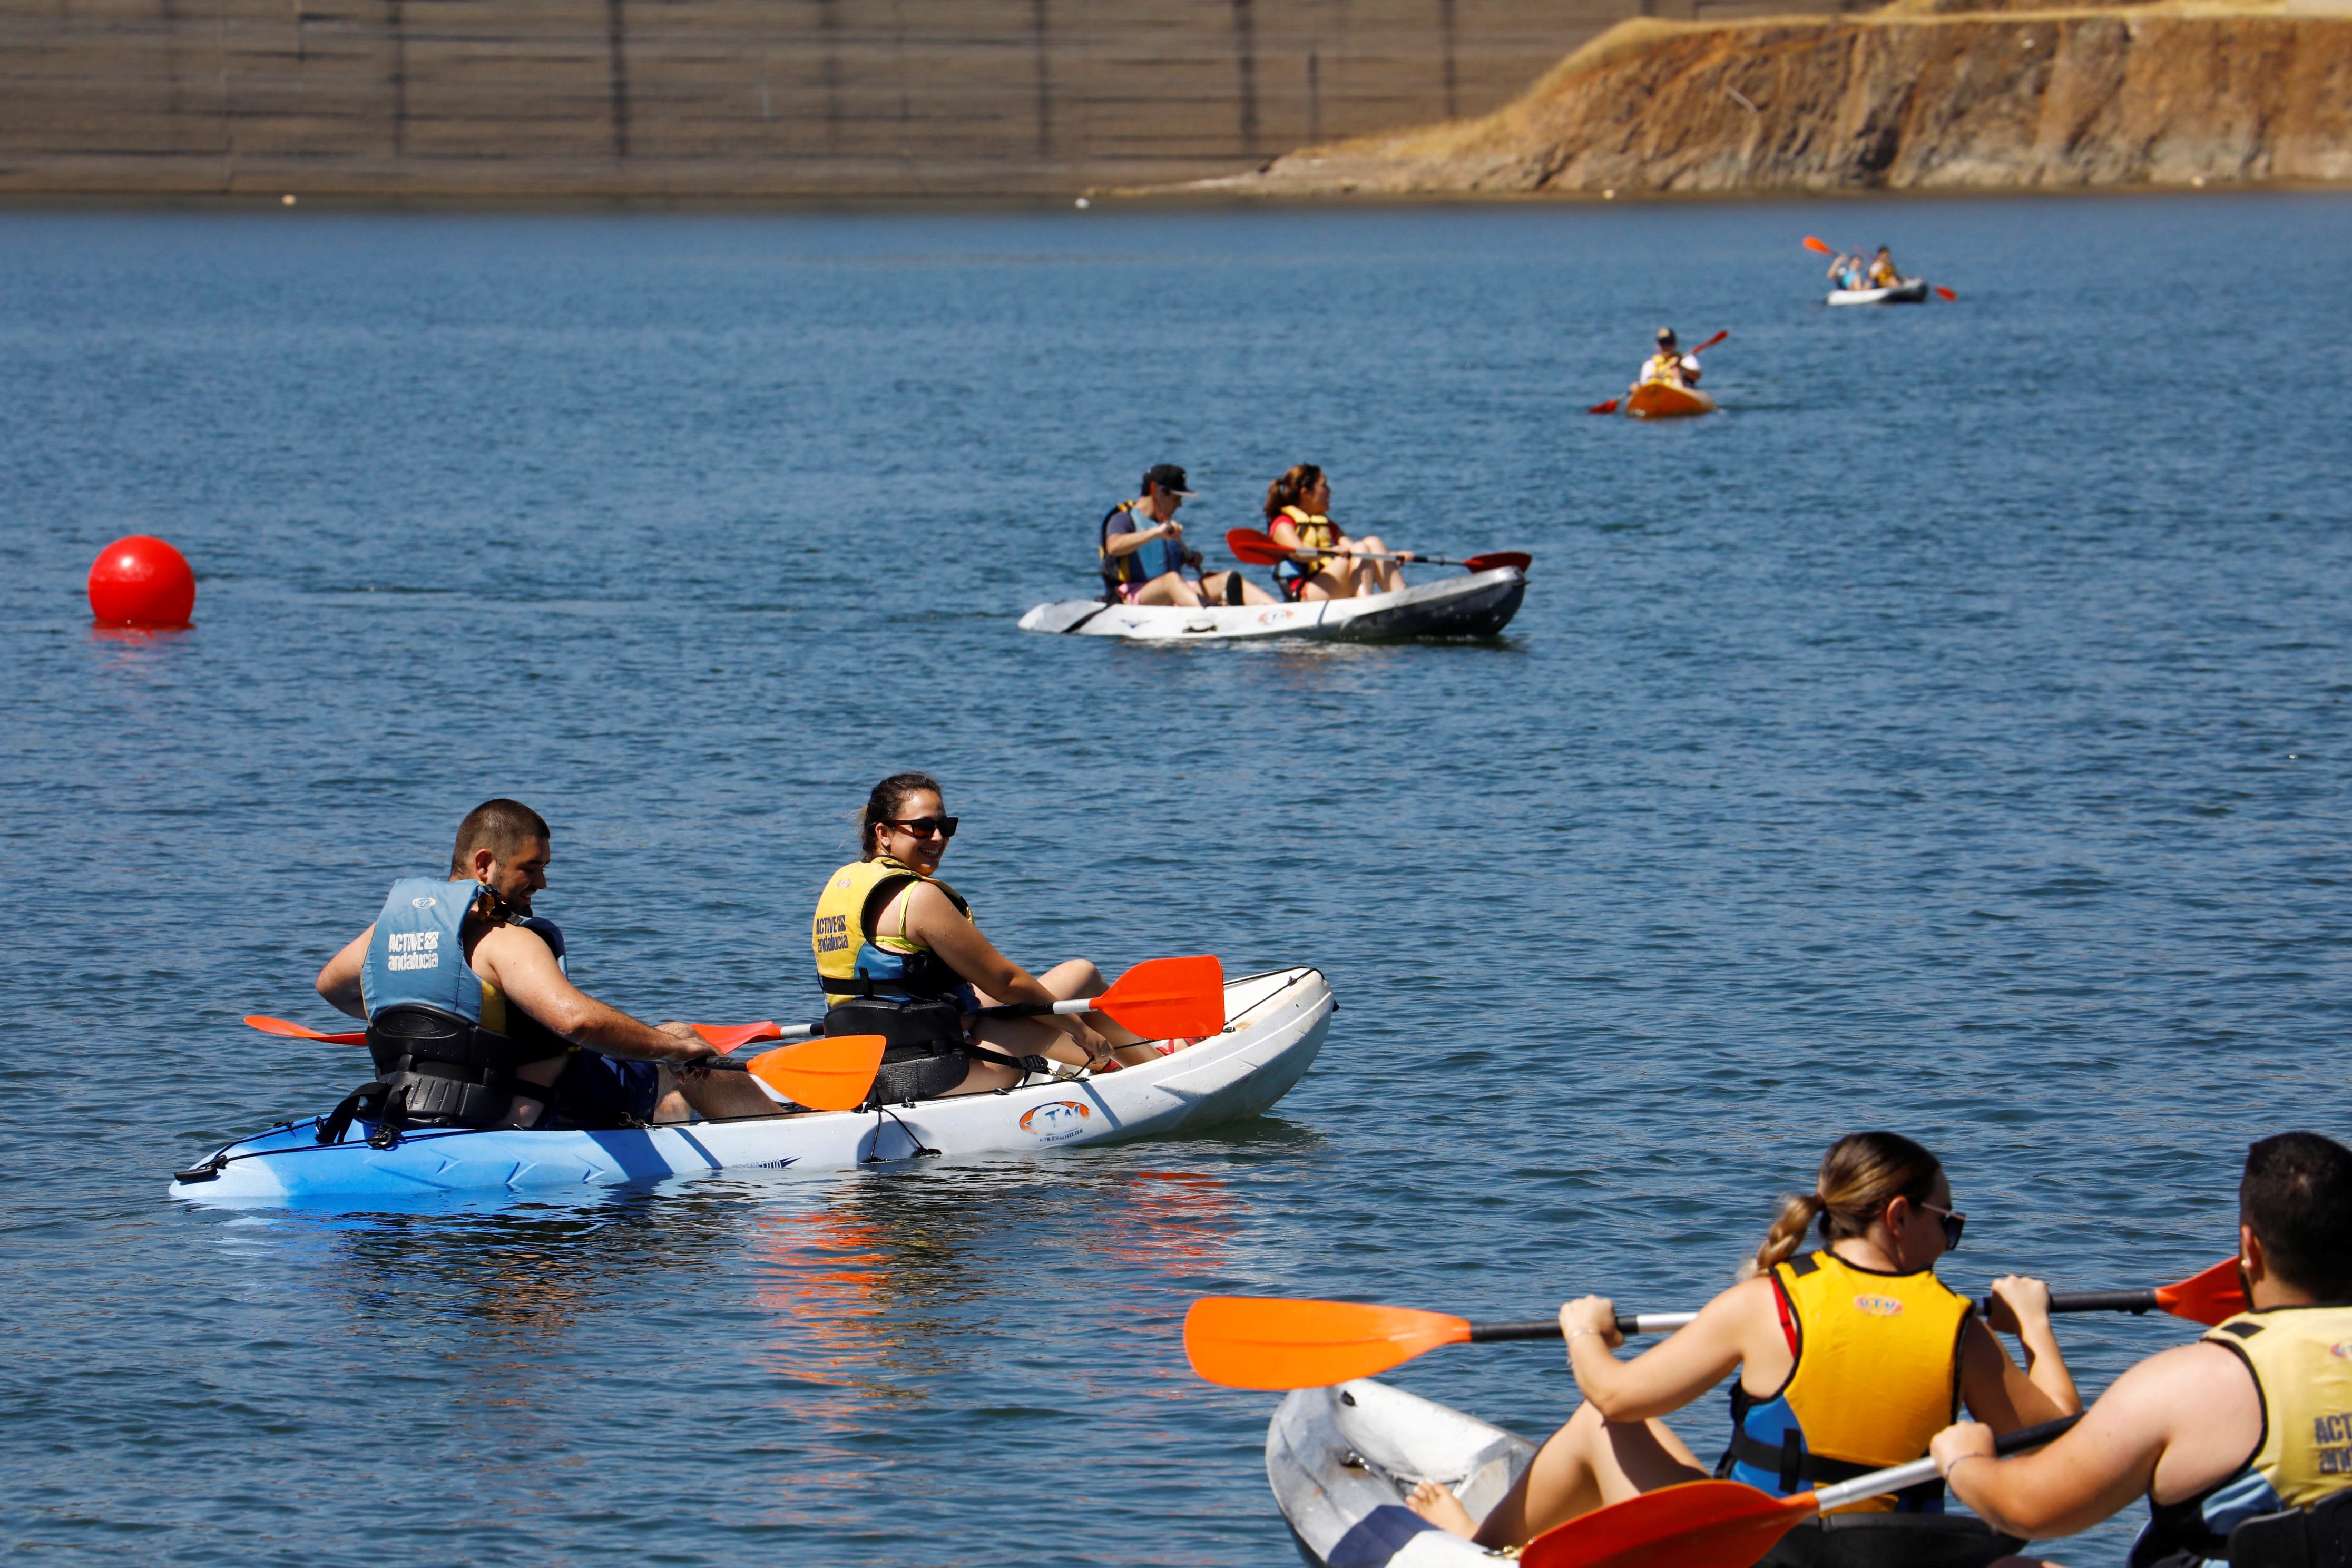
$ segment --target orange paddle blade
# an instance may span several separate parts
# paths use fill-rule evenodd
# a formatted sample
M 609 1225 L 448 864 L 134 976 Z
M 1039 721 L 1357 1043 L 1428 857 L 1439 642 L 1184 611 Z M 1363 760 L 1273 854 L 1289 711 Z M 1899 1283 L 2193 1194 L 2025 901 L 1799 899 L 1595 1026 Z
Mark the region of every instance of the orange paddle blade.
M 1280 545 L 1262 531 L 1244 529 L 1229 530 L 1225 537 L 1228 548 L 1236 558 L 1252 564 L 1271 565 L 1289 558 L 1292 552 Z
M 1222 963 L 1213 954 L 1150 960 L 1133 966 L 1095 1001 L 1095 1008 L 1126 1028 L 1147 1039 L 1205 1037 L 1222 1032 L 1225 1023 Z
M 293 1022 L 266 1016 L 246 1016 L 242 1021 L 247 1026 L 264 1033 L 283 1037 L 299 1038 L 350 1045 L 362 1045 L 366 1043 L 365 1034 L 359 1032 L 330 1034 L 317 1031 Z
M 1802 240 L 1803 247 L 1820 254 L 1833 256 L 1838 254 L 1832 247 L 1816 237 L 1807 236 Z
M 1958 297 L 1956 291 L 1944 286 L 1932 286 L 1935 293 L 1940 298 L 1948 301 L 1957 301 Z
M 1272 1391 L 1330 1385 L 1377 1373 L 1444 1345 L 1468 1342 L 1471 1325 L 1464 1319 L 1412 1309 L 1308 1300 L 1206 1297 L 1196 1300 L 1187 1314 L 1183 1338 L 1190 1363 L 1202 1379 L 1228 1386 Z
M 757 1023 L 735 1026 L 692 1025 L 695 1033 L 724 1055 L 745 1044 L 759 1040 L 782 1038 L 782 1029 L 772 1021 L 761 1021 Z
M 1586 411 L 1590 414 L 1598 415 L 1613 414 L 1619 409 L 1621 400 L 1613 398 L 1603 403 L 1593 405 Z
M 1670 1486 L 1580 1516 L 1538 1536 L 1521 1553 L 1522 1568 L 1750 1568 L 1789 1531 L 1817 1511 L 1812 1493 L 1780 1499 L 1734 1481 L 1706 1480 Z
M 2158 1306 L 2170 1314 L 2211 1326 L 2250 1309 L 2238 1261 L 2232 1258 L 2177 1284 L 2158 1288 L 2155 1292 Z
M 823 1037 L 766 1052 L 745 1063 L 751 1077 L 772 1099 L 817 1110 L 848 1110 L 863 1105 L 870 1090 L 885 1048 L 886 1039 L 877 1034 Z

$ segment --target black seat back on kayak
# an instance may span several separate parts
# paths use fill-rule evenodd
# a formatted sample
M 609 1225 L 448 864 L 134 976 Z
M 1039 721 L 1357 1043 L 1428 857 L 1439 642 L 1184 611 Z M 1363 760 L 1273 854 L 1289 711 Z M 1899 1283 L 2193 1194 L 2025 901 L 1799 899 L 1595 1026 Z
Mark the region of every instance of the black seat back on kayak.
M 393 1141 L 403 1128 L 445 1126 L 490 1127 L 505 1121 L 517 1097 L 545 1101 L 550 1092 L 516 1080 L 511 1069 L 525 1060 L 545 1058 L 547 1049 L 525 1047 L 506 1035 L 485 1029 L 455 1013 L 426 1004 L 403 1003 L 383 1007 L 371 1016 L 365 1035 L 377 1079 L 353 1091 L 320 1123 L 319 1142 L 337 1142 L 356 1115 L 379 1123 L 374 1139 Z
M 2024 1543 L 2017 1538 L 1998 1534 L 1979 1520 L 1962 1515 L 1875 1512 L 1836 1514 L 1811 1521 L 1788 1532 L 1760 1562 L 1758 1568 L 1981 1568 L 2021 1549 Z
M 2233 1529 L 2229 1539 L 2229 1562 L 2236 1568 L 2352 1568 L 2352 1489 L 2334 1494 L 2308 1510 L 2290 1510 L 2245 1521 Z
M 917 1000 L 876 996 L 846 998 L 830 1007 L 824 1019 L 826 1036 L 880 1035 L 887 1044 L 868 1103 L 889 1105 L 940 1096 L 960 1087 L 968 1072 L 971 1056 L 964 1044 L 963 1015 L 958 1002 L 942 999 Z

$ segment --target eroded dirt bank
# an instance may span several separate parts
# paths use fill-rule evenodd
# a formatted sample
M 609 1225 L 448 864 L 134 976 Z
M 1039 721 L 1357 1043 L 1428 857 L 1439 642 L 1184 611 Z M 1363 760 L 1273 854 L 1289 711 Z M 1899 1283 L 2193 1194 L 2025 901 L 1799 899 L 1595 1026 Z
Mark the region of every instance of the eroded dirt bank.
M 2151 5 L 1937 13 L 1934 0 L 1916 0 L 1862 16 L 1772 18 L 1721 24 L 1630 20 L 1568 58 L 1517 100 L 1483 118 L 1300 149 L 1251 174 L 1185 188 L 1245 194 L 1706 193 L 1784 190 L 2000 188 L 2281 181 L 2352 182 L 2352 13 L 2308 14 L 2284 6 Z

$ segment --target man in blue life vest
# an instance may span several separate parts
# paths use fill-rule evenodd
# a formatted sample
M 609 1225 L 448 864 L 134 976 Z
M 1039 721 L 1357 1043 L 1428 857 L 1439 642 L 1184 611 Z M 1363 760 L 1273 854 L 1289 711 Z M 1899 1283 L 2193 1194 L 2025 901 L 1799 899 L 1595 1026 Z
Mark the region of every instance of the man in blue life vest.
M 1107 590 L 1111 597 L 1130 605 L 1202 607 L 1210 605 L 1274 604 L 1279 601 L 1236 572 L 1202 573 L 1198 585 L 1182 575 L 1187 564 L 1199 569 L 1203 557 L 1183 546 L 1183 526 L 1174 516 L 1185 500 L 1194 499 L 1182 467 L 1161 463 L 1145 472 L 1139 498 L 1115 505 L 1099 524 L 1098 558 Z
M 2188 1568 L 2225 1560 L 2236 1568 L 2301 1568 L 2352 1562 L 2352 1151 L 2314 1132 L 2286 1132 L 2252 1145 L 2240 1188 L 2239 1266 L 2251 1306 L 2192 1343 L 2164 1351 L 2126 1370 L 2069 1433 L 2032 1455 L 1996 1459 L 1990 1428 L 1964 1422 L 1937 1434 L 1930 1448 L 1954 1496 L 2000 1531 L 2042 1540 L 2083 1531 L 2146 1495 L 2151 1518 L 2129 1558 L 2131 1568 Z
M 531 913 L 532 896 L 545 888 L 551 837 L 543 817 L 520 802 L 494 798 L 467 814 L 458 831 L 446 882 L 417 878 L 396 882 L 379 918 L 321 968 L 315 988 L 332 1006 L 370 1022 L 370 1048 L 377 1058 L 379 1102 L 399 1097 L 396 1118 L 407 1124 L 624 1126 L 684 1121 L 704 1085 L 677 1079 L 676 1068 L 719 1054 L 682 1022 L 652 1027 L 582 993 L 565 974 L 563 937 L 554 923 Z

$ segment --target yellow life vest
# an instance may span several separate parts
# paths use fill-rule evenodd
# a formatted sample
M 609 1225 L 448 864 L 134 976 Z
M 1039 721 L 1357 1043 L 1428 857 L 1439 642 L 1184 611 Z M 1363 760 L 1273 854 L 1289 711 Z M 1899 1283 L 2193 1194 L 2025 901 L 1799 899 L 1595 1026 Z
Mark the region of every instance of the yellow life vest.
M 1335 551 L 1339 542 L 1341 530 L 1326 516 L 1309 513 L 1297 505 L 1286 505 L 1281 509 L 1283 517 L 1291 522 L 1301 548 L 1318 551 Z M 1299 575 L 1312 576 L 1329 565 L 1332 556 L 1318 555 L 1311 559 L 1294 561 Z
M 1654 353 L 1644 365 L 1642 377 L 1643 382 L 1661 382 L 1676 385 L 1684 384 L 1685 378 L 1681 364 L 1683 355 L 1678 352 Z
M 1720 1473 L 1781 1496 L 1920 1458 L 1935 1434 L 1952 1422 L 1958 1411 L 1961 1333 L 1971 1309 L 1968 1300 L 1947 1289 L 1931 1270 L 1895 1275 L 1864 1268 L 1826 1249 L 1777 1265 L 1772 1272 L 1793 1342 L 1795 1367 L 1773 1396 L 1759 1399 L 1734 1383 L 1734 1436 Z M 1870 1499 L 1853 1506 L 1854 1510 L 1941 1510 L 1941 1486 L 1914 1496 Z
M 928 878 L 887 855 L 843 866 L 828 879 L 816 908 L 811 937 L 818 972 L 832 1003 L 860 994 L 945 995 L 964 984 L 950 967 L 905 932 L 903 911 L 898 932 L 877 935 L 872 929 L 872 918 L 895 893 L 913 882 L 927 882 L 940 889 L 968 919 L 971 907 L 950 886 L 934 878 Z
M 1874 288 L 1894 286 L 1901 280 L 1891 261 L 1874 259 L 1870 268 L 1867 279 L 1869 286 Z

